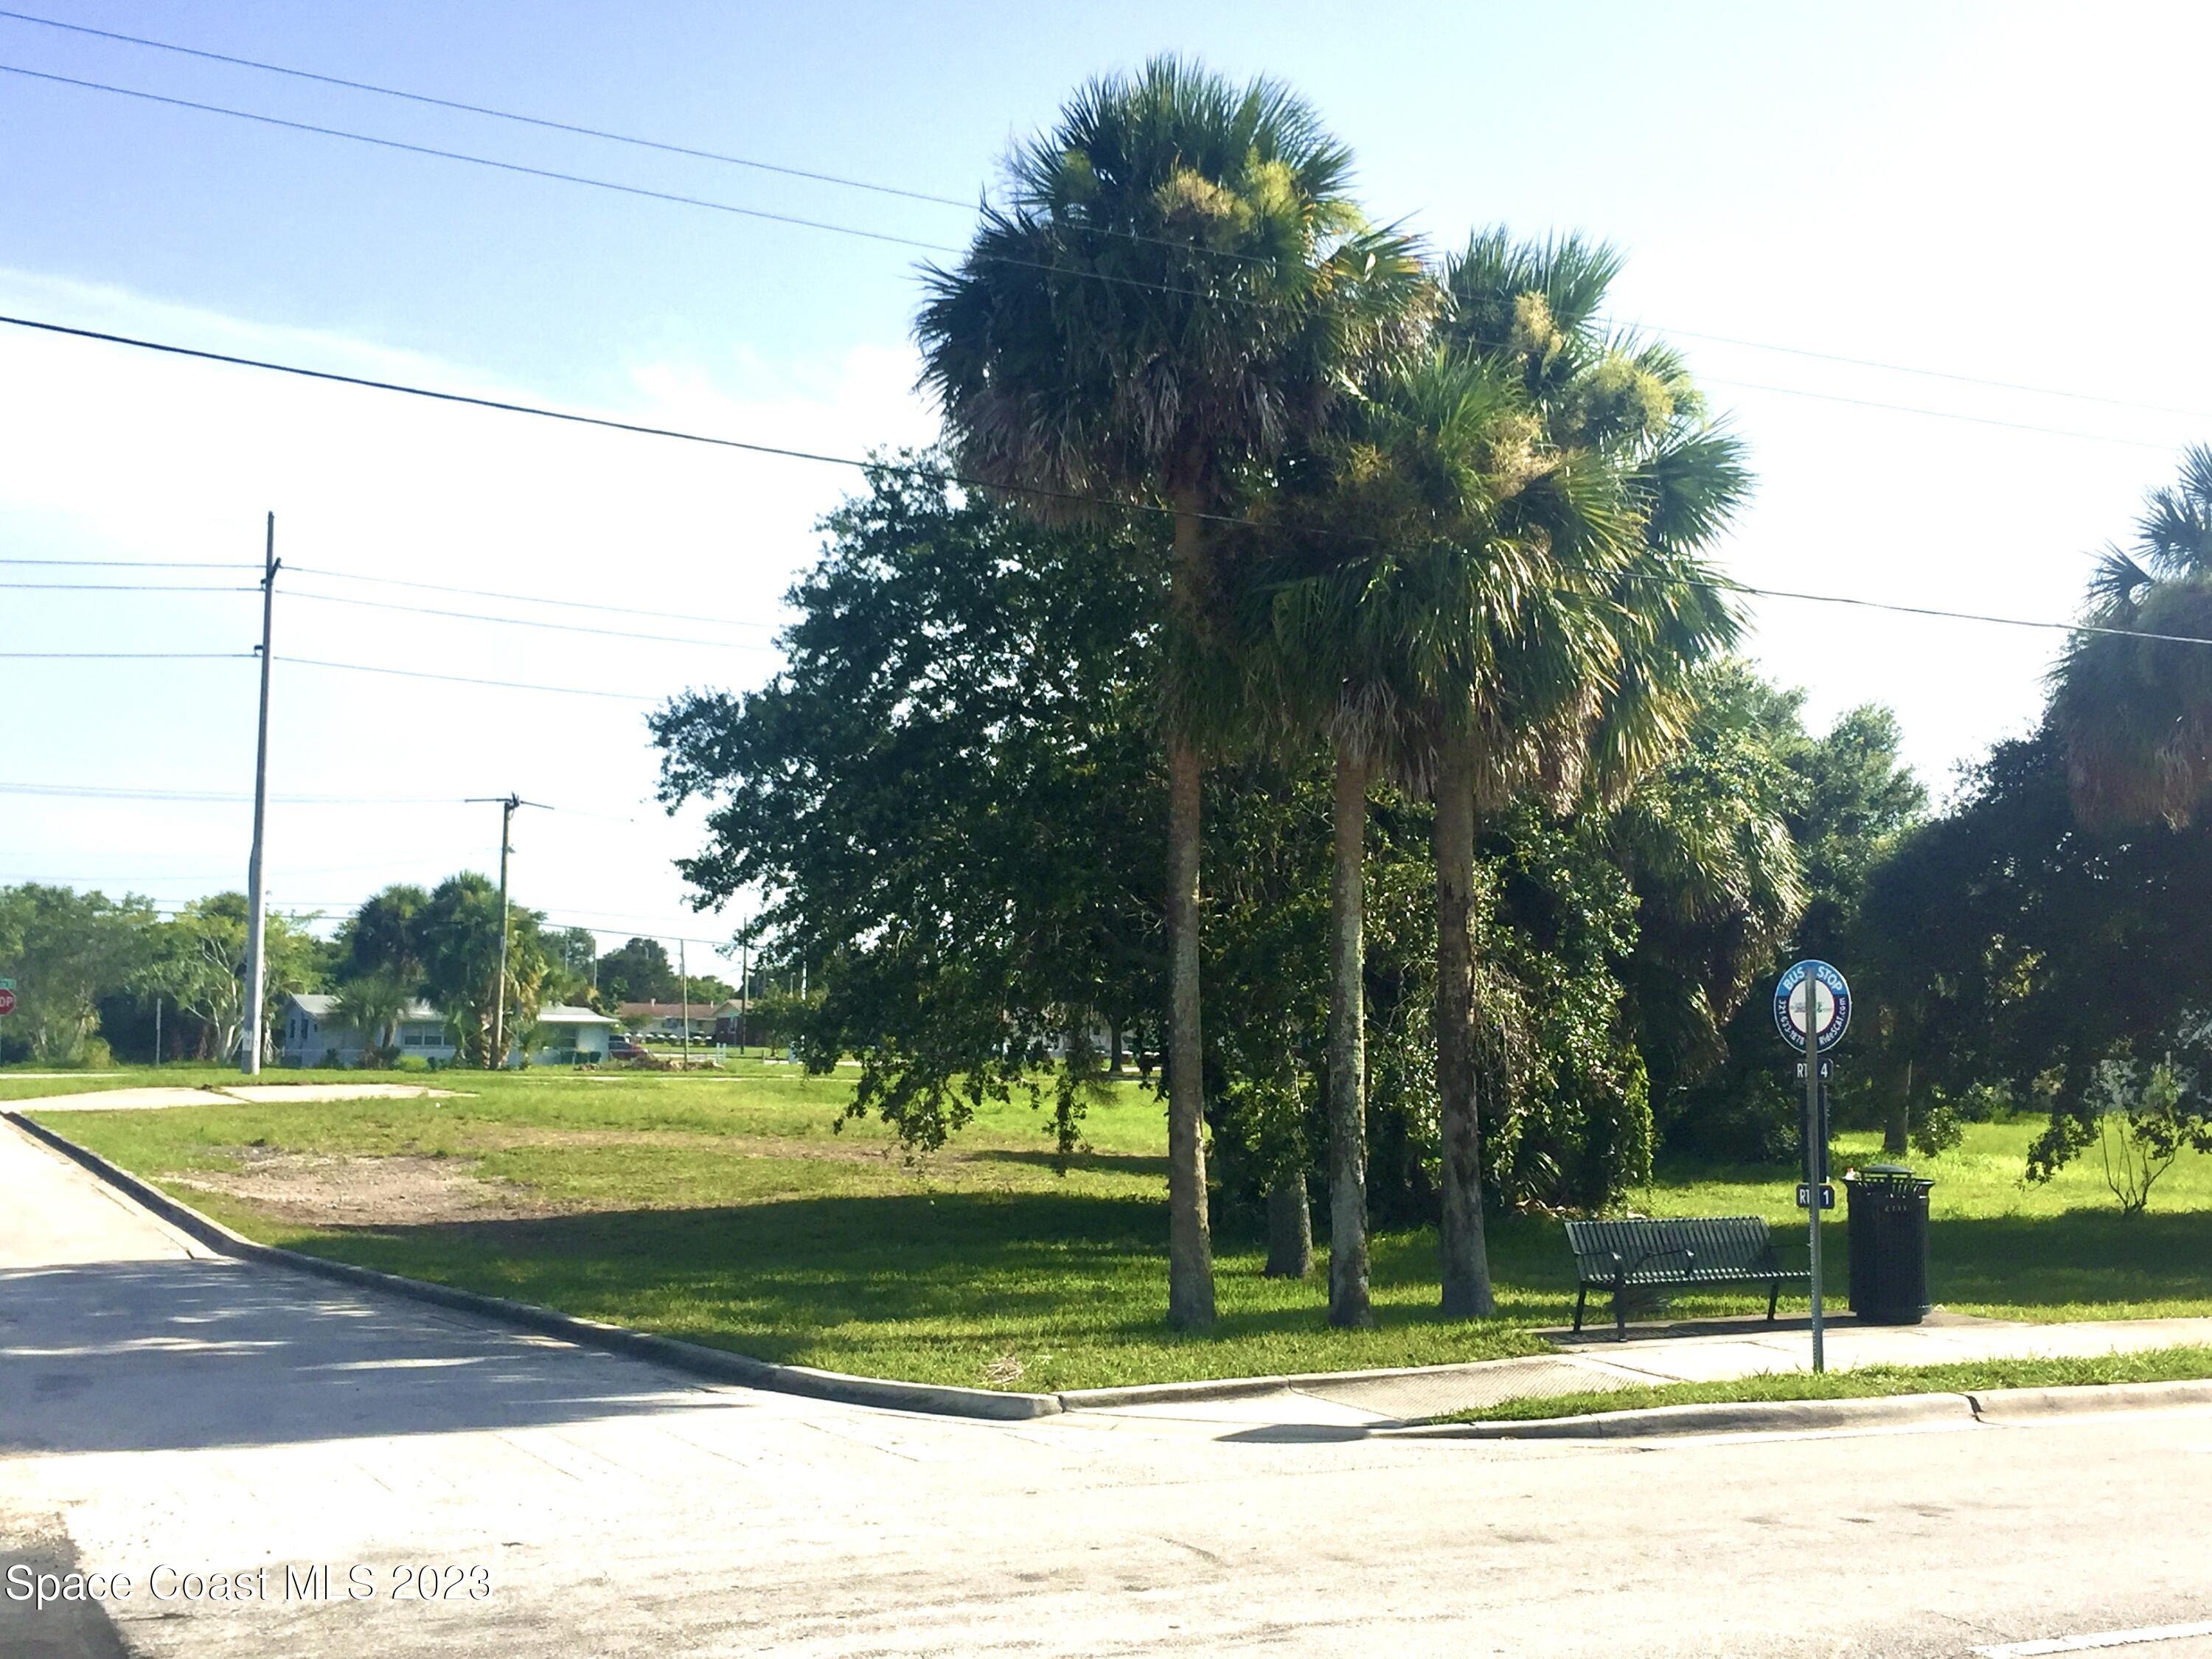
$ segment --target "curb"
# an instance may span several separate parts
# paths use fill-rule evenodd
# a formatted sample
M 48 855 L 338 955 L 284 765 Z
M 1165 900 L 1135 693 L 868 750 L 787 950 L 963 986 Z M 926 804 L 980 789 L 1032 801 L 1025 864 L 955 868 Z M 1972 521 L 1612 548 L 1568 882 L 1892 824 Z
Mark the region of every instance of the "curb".
M 1695 1404 L 1550 1419 L 1371 1428 L 1368 1435 L 1376 1438 L 1480 1440 L 1650 1438 L 1695 1434 L 1781 1434 L 1942 1425 L 2002 1427 L 2012 1423 L 2090 1414 L 2136 1413 L 2212 1407 L 2212 1380 L 2181 1380 L 1818 1400 Z
M 0 1109 L 0 1117 L 77 1164 L 175 1230 L 225 1256 L 296 1271 L 459 1311 L 592 1348 L 644 1359 L 702 1377 L 842 1403 L 994 1420 L 1024 1420 L 1060 1413 L 1064 1407 L 1055 1395 L 1009 1392 L 865 1377 L 770 1362 L 550 1310 L 252 1242 L 14 1109 Z
M 2212 1407 L 2212 1379 L 2183 1380 L 2113 1384 L 2054 1386 L 1983 1391 L 1971 1395 L 1978 1420 L 1996 1424 L 2013 1419 Z
M 1681 1405 L 1552 1419 L 1429 1425 L 1370 1430 L 1376 1438 L 1503 1440 L 1540 1439 L 1646 1438 L 1680 1435 L 1782 1433 L 1949 1424 L 1966 1428 L 1978 1422 L 1972 1396 L 1954 1392 L 1881 1397 Z
M 1190 1381 L 1060 1391 L 1057 1397 L 1066 1410 L 1109 1409 L 1130 1406 L 1237 1398 L 1269 1393 L 1407 1378 L 1442 1378 L 1519 1358 L 1545 1358 L 1557 1356 L 1538 1353 L 1505 1360 L 1472 1361 L 1436 1365 Z

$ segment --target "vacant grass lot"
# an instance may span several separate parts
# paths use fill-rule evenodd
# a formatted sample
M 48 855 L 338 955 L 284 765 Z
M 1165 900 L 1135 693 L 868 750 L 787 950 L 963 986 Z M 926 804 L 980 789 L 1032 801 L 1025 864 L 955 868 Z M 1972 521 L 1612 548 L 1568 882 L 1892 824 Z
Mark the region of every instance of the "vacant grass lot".
M 1217 1236 L 1221 1322 L 1208 1337 L 1182 1338 L 1164 1328 L 1164 1130 L 1161 1105 L 1130 1085 L 1090 1119 L 1091 1152 L 1057 1176 L 1037 1117 L 1022 1105 L 988 1112 L 945 1152 L 911 1164 L 877 1125 L 832 1126 L 852 1085 L 757 1061 L 715 1075 L 441 1073 L 392 1079 L 468 1091 L 454 1099 L 204 1105 L 152 1111 L 78 1112 L 42 1105 L 40 1119 L 257 1239 L 782 1360 L 877 1375 L 1044 1389 L 1205 1376 L 1437 1363 L 1539 1352 L 1536 1329 L 1569 1318 L 1573 1277 L 1558 1223 L 1515 1217 L 1492 1223 L 1500 1317 L 1475 1326 L 1436 1316 L 1433 1233 L 1386 1234 L 1375 1243 L 1376 1331 L 1336 1334 L 1322 1325 L 1322 1284 L 1264 1280 L 1260 1240 L 1226 1230 Z M 1965 1148 L 1935 1164 L 1934 1297 L 1958 1310 L 2038 1320 L 2212 1314 L 2212 1158 L 2185 1158 L 2158 1188 L 2149 1215 L 2121 1218 L 2091 1163 L 2045 1188 L 2020 1184 L 2027 1124 L 1973 1127 Z M 1763 1213 L 1781 1228 L 1801 1229 L 1789 1170 L 1706 1168 L 1667 1170 L 1635 1203 L 1649 1213 Z M 233 1073 L 168 1067 L 59 1082 L 0 1075 L 0 1098 L 85 1086 L 236 1082 Z M 1754 1311 L 1755 1292 L 1680 1298 L 1678 1315 Z M 1841 1219 L 1829 1224 L 1830 1287 L 1843 1292 Z M 1850 1156 L 1875 1157 L 1870 1139 L 1845 1140 Z

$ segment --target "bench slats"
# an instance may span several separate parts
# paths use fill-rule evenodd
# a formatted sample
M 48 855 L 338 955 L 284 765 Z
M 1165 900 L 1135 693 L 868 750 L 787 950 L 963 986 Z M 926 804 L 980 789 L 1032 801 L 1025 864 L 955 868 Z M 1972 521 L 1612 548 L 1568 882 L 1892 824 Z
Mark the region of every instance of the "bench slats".
M 1611 1291 L 1617 1329 L 1625 1333 L 1624 1292 L 1626 1289 L 1756 1282 L 1770 1286 L 1769 1319 L 1774 1316 L 1775 1300 L 1784 1283 L 1810 1282 L 1809 1270 L 1782 1268 L 1777 1257 L 1768 1224 L 1759 1216 L 1569 1221 L 1566 1224 L 1568 1243 L 1576 1258 L 1579 1286 L 1575 1328 L 1580 1329 L 1583 1303 L 1591 1287 Z

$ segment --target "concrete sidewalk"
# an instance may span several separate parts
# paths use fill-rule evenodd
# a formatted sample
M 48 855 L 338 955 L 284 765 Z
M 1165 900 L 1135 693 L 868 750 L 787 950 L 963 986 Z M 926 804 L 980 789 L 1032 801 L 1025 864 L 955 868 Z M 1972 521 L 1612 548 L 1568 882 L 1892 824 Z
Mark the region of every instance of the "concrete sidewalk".
M 1547 1331 L 1558 1354 L 1344 1377 L 1323 1375 L 1285 1379 L 1287 1386 L 1230 1393 L 1231 1384 L 1194 1384 L 1182 1397 L 1124 1402 L 1094 1397 L 1085 1409 L 1147 1425 L 1178 1421 L 1210 1428 L 1325 1426 L 1352 1428 L 1414 1420 L 1519 1401 L 1671 1382 L 1711 1382 L 1811 1369 L 1809 1320 L 1751 1317 L 1685 1324 L 1633 1326 L 1626 1342 L 1593 1332 Z M 1919 1366 L 2002 1358 L 2088 1357 L 2212 1342 L 2212 1318 L 2038 1323 L 1972 1317 L 1937 1310 L 1918 1327 L 1868 1326 L 1846 1313 L 1826 1322 L 1826 1362 L 1832 1371 L 1873 1364 Z

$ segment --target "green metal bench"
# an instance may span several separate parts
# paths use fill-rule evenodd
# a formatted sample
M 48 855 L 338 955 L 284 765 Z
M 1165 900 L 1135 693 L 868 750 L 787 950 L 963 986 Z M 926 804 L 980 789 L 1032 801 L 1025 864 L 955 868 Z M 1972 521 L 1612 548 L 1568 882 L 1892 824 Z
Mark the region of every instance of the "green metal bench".
M 1762 1217 L 1568 1221 L 1567 1241 L 1576 1258 L 1579 1285 L 1573 1329 L 1581 1332 L 1588 1294 L 1593 1287 L 1610 1292 L 1618 1340 L 1626 1339 L 1626 1306 L 1631 1292 L 1637 1290 L 1686 1288 L 1737 1283 L 1766 1283 L 1770 1290 L 1768 1320 L 1775 1319 L 1780 1291 L 1784 1283 L 1810 1283 L 1809 1270 L 1783 1268 L 1778 1260 L 1767 1222 Z

